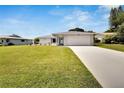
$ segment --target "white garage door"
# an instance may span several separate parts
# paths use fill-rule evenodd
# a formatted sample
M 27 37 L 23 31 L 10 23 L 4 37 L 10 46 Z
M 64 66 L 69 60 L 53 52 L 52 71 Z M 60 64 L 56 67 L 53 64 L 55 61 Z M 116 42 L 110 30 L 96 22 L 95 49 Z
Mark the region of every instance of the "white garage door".
M 86 35 L 82 36 L 65 36 L 64 39 L 64 45 L 92 45 L 91 38 L 90 34 L 89 36 L 84 36 Z

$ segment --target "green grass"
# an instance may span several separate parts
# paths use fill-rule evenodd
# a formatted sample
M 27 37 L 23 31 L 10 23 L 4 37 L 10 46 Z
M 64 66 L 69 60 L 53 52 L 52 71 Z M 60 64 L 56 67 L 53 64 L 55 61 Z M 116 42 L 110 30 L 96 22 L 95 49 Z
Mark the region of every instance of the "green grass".
M 124 45 L 120 44 L 100 44 L 99 47 L 111 49 L 124 52 Z
M 18 87 L 25 88 L 50 88 L 50 87 L 55 88 L 62 87 L 60 88 L 70 87 L 75 88 L 94 87 L 101 87 L 94 77 L 92 75 L 85 67 L 70 49 L 65 47 L 47 46 L 12 46 L 8 47 L 0 47 L 0 87 L 3 88 L 7 88 L 11 87 L 14 88 Z

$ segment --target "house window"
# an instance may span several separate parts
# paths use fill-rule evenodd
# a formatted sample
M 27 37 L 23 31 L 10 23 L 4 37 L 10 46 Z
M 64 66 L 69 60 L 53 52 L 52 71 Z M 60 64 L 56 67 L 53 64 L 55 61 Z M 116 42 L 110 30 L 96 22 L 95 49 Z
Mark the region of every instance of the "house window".
M 6 42 L 9 42 L 9 39 L 6 39 Z
M 0 42 L 5 42 L 3 40 Z
M 54 37 L 52 40 L 53 43 L 56 43 L 56 39 Z
M 21 42 L 25 42 L 25 40 L 21 40 Z

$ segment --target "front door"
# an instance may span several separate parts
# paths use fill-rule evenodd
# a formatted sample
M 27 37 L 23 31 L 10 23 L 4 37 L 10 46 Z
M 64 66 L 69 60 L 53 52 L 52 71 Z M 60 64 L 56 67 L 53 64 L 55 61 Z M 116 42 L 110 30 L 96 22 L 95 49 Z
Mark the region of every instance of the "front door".
M 59 45 L 64 45 L 64 38 L 63 37 L 59 37 Z

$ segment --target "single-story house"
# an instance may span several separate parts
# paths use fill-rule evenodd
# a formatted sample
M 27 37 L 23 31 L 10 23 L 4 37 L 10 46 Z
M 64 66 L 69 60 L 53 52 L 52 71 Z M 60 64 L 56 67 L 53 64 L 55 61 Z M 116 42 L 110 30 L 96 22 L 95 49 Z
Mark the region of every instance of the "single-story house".
M 86 32 L 72 31 L 68 31 L 70 32 L 55 33 L 48 37 L 49 36 L 41 37 L 40 40 L 40 44 L 42 45 L 47 43 L 48 45 L 52 45 L 54 42 L 54 45 L 58 45 L 73 46 L 80 46 L 78 45 L 83 46 L 83 45 L 86 46 L 94 45 L 94 34 L 96 33 L 90 32 Z
M 32 40 L 33 39 L 29 39 L 23 38 L 17 35 L 13 34 L 14 35 L 8 35 L 0 36 L 0 45 L 28 45 L 33 43 Z
M 78 45 L 82 46 L 83 45 L 87 46 L 94 45 L 94 33 L 88 32 L 82 32 L 74 31 L 70 31 L 68 32 L 56 33 L 52 35 L 54 36 L 58 39 L 56 41 L 57 45 L 63 45 L 67 46 L 71 45 L 74 46 Z
M 56 45 L 56 37 L 55 37 L 52 35 L 49 35 L 45 36 L 39 37 L 39 44 L 42 45 Z

